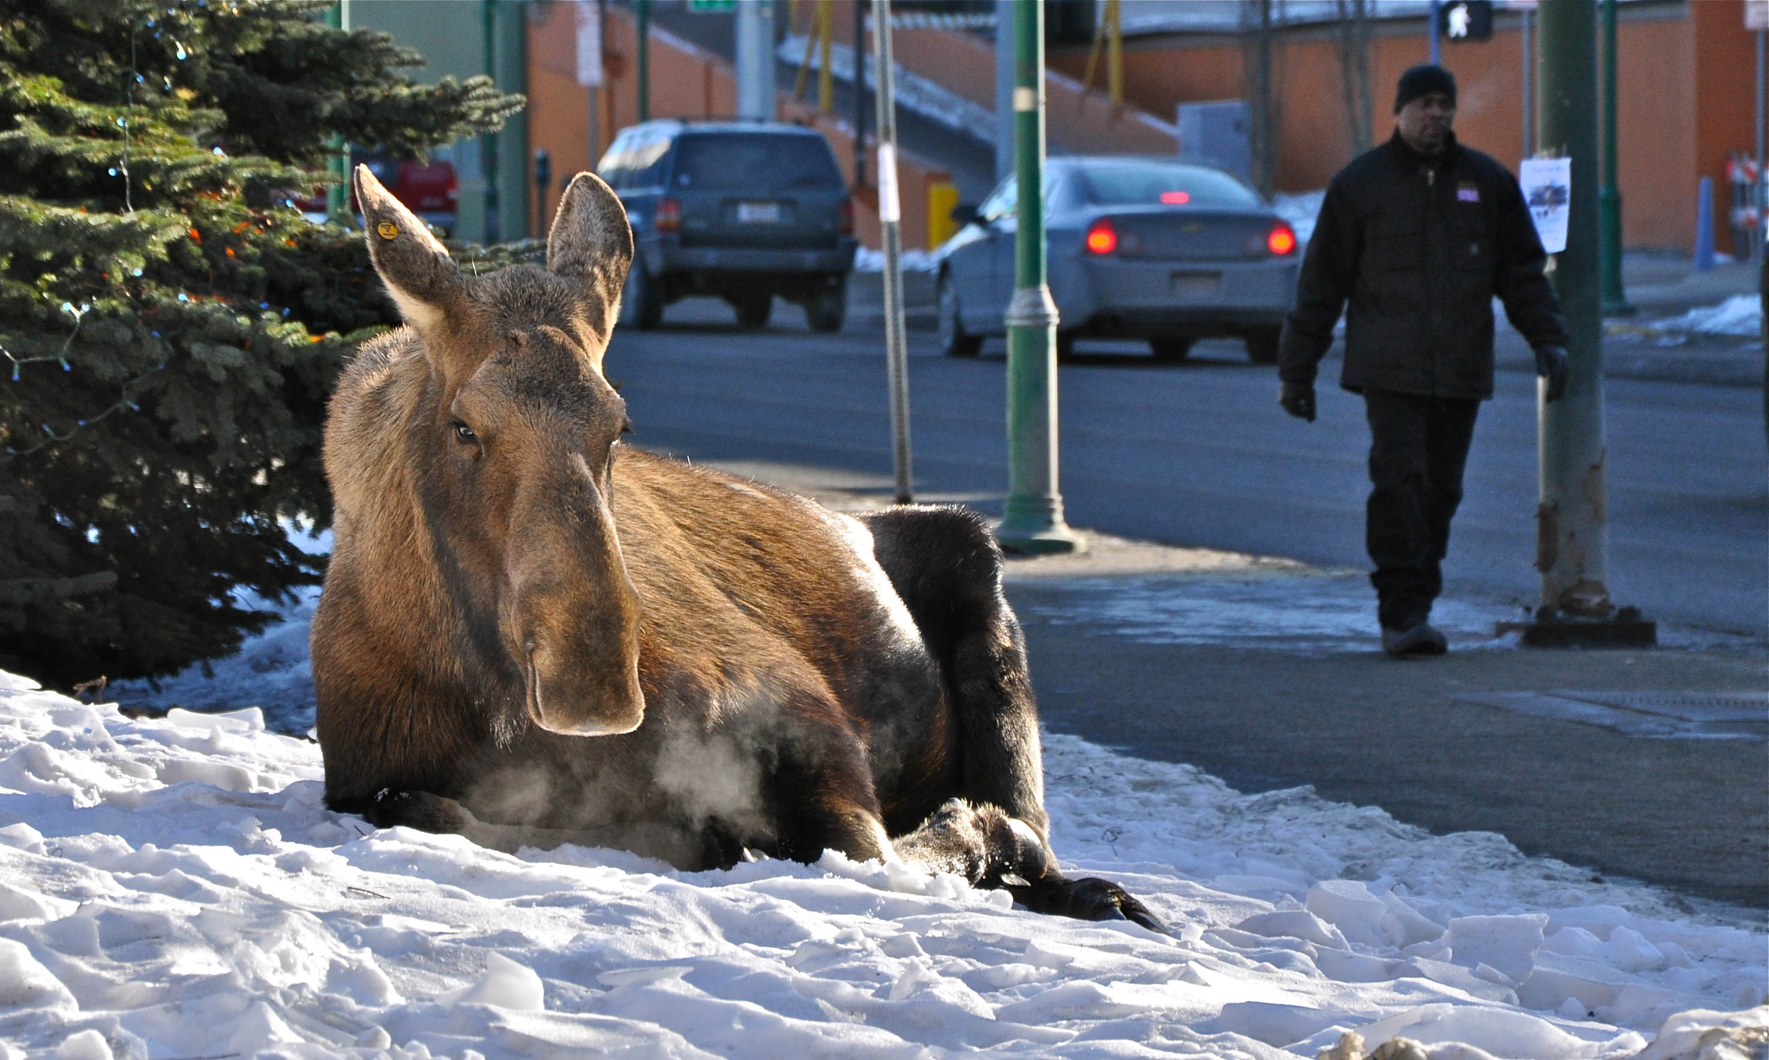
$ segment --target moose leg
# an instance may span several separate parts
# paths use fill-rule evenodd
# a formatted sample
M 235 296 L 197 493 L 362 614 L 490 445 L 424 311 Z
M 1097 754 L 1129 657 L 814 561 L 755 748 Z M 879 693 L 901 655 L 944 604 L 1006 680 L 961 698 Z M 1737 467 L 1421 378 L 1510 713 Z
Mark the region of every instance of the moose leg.
M 1090 920 L 1124 918 L 1156 932 L 1168 930 L 1146 906 L 1115 883 L 1097 878 L 1064 878 L 1044 841 L 1028 825 L 992 805 L 974 806 L 956 798 L 948 802 L 915 831 L 895 840 L 895 851 L 904 861 L 932 871 L 944 871 L 958 875 L 981 887 L 1005 887 L 1021 905 L 1032 911 Z
M 975 803 L 997 805 L 1044 837 L 1049 831 L 1043 803 L 1042 772 L 1036 710 L 1022 632 L 1002 592 L 1002 555 L 980 514 L 959 508 L 903 507 L 870 516 L 865 520 L 873 535 L 875 555 L 941 666 L 957 731 L 961 780 L 956 794 Z

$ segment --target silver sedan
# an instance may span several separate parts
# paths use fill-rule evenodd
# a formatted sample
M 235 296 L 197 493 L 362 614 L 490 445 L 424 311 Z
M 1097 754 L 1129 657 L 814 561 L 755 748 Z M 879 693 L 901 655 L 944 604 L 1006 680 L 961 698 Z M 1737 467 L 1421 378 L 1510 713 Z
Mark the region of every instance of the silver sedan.
M 1246 184 L 1216 168 L 1155 158 L 1060 156 L 1046 162 L 1044 196 L 1048 244 L 1048 280 L 1059 314 L 1058 355 L 1070 354 L 1078 337 L 1145 339 L 1157 359 L 1184 360 L 1197 338 L 1242 337 L 1253 363 L 1275 363 L 1282 320 L 1293 304 L 1300 255 L 1295 232 Z M 1004 334 L 1003 316 L 1014 289 L 1017 183 L 1010 176 L 978 207 L 960 205 L 952 214 L 964 227 L 936 251 L 940 342 L 948 356 L 976 356 L 984 337 Z

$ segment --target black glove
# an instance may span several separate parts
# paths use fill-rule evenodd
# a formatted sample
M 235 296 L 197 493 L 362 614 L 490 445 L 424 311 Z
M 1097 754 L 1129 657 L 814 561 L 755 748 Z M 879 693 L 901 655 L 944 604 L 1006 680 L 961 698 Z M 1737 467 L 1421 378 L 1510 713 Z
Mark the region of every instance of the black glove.
M 1545 401 L 1549 403 L 1555 402 L 1563 395 L 1567 382 L 1567 371 L 1568 357 L 1564 348 L 1552 345 L 1541 345 L 1534 349 L 1537 375 L 1547 380 Z
M 1283 381 L 1279 402 L 1284 411 L 1290 415 L 1313 423 L 1316 417 L 1315 392 L 1312 383 Z

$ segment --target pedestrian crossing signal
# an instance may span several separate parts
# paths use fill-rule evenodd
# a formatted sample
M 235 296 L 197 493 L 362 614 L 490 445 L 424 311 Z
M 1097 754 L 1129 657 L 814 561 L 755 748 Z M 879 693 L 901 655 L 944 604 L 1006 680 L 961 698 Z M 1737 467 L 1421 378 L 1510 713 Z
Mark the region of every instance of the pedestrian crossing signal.
M 1493 0 L 1454 0 L 1439 7 L 1438 12 L 1440 36 L 1451 41 L 1486 41 L 1491 38 L 1493 25 Z

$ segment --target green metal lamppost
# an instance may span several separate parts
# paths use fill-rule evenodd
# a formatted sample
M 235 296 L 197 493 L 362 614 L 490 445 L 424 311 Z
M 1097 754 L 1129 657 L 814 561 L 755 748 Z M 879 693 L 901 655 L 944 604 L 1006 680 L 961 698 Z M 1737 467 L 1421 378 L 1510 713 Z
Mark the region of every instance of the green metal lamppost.
M 1538 147 L 1542 156 L 1571 158 L 1571 178 L 1566 247 L 1558 256 L 1553 276 L 1569 335 L 1567 383 L 1563 396 L 1552 404 L 1538 398 L 1539 492 L 1536 565 L 1541 577 L 1541 604 L 1534 623 L 1524 630 L 1524 643 L 1543 646 L 1586 645 L 1652 645 L 1656 627 L 1631 607 L 1616 608 L 1610 599 L 1607 580 L 1606 446 L 1605 441 L 1598 198 L 1590 190 L 1598 185 L 1597 73 L 1592 42 L 1596 33 L 1596 0 L 1541 0 L 1539 57 L 1540 115 Z
M 327 215 L 329 219 L 349 225 L 353 222 L 349 207 L 349 151 L 341 136 L 333 135 L 328 142 L 329 153 L 328 168 L 332 180 L 327 189 Z M 349 0 L 340 0 L 327 10 L 326 20 L 328 25 L 346 32 L 351 30 Z
M 1603 91 L 1602 186 L 1600 191 L 1601 233 L 1602 311 L 1604 315 L 1628 315 L 1635 309 L 1627 302 L 1622 280 L 1622 208 L 1617 167 L 1617 69 L 1616 0 L 1602 0 L 1601 22 L 1603 57 Z
M 1015 51 L 1013 99 L 1017 193 L 1016 290 L 1005 315 L 1008 342 L 1007 413 L 1009 491 L 997 537 L 1004 550 L 1033 553 L 1084 551 L 1085 541 L 1065 524 L 1058 482 L 1056 335 L 1058 313 L 1047 283 L 1047 256 L 1042 195 L 1045 146 L 1043 5 L 1037 0 L 1015 0 L 1013 26 Z

